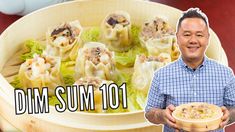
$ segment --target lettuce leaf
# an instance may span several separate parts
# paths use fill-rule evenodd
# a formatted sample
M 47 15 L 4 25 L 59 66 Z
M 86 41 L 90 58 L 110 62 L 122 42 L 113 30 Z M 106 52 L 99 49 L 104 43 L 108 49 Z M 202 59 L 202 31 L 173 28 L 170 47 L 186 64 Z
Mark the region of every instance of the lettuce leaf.
M 30 40 L 25 41 L 24 45 L 27 51 L 27 52 L 21 55 L 20 58 L 25 61 L 27 59 L 33 58 L 33 54 L 35 54 L 35 53 L 40 55 L 40 53 L 41 55 L 44 49 L 45 49 L 42 44 L 38 41 L 32 39 Z
M 63 77 L 65 85 L 67 86 L 68 85 L 73 85 L 75 81 L 74 78 L 75 70 L 74 72 L 75 61 L 63 61 L 65 62 L 61 62 L 61 64 L 60 71 Z
M 146 105 L 147 98 L 147 94 L 142 93 L 144 92 L 136 91 L 136 101 L 142 110 L 144 110 Z
M 13 78 L 15 79 L 11 82 L 9 83 L 15 88 L 22 88 L 22 86 L 20 82 L 20 79 L 18 75 L 17 75 Z
M 99 41 L 99 39 L 101 31 L 100 27 L 91 27 L 93 28 L 89 28 L 83 31 L 81 35 L 81 39 L 83 43 L 95 41 Z
M 132 82 L 131 84 L 132 73 L 122 72 L 120 72 L 119 77 L 119 81 L 116 83 L 120 86 L 122 83 L 126 82 L 127 86 L 126 84 L 127 90 L 127 96 L 128 110 L 123 109 L 122 113 L 123 112 L 128 111 L 132 111 L 143 110 L 145 106 L 145 102 L 147 95 L 146 95 L 139 91 L 134 88 L 133 87 Z M 120 97 L 122 96 L 121 94 Z
M 140 45 L 139 35 L 141 28 L 140 27 L 136 25 L 132 25 L 131 29 L 132 39 L 132 43 L 135 45 Z
M 51 96 L 53 97 L 49 97 L 49 105 L 55 106 L 57 104 L 61 104 L 59 100 L 58 100 L 56 96 Z M 65 94 L 61 94 L 61 96 L 64 100 L 66 103 L 67 105 L 67 95 Z
M 134 65 L 136 57 L 136 55 L 141 54 L 145 54 L 145 55 L 147 54 L 146 50 L 139 45 L 137 45 L 135 46 L 128 51 L 126 52 L 121 53 L 117 52 L 115 54 L 115 59 L 116 63 L 121 64 L 119 65 L 130 67 Z
M 134 46 L 131 49 L 126 52 L 121 52 L 123 53 L 117 52 L 115 52 L 115 61 L 119 64 L 123 66 L 127 66 L 130 67 L 134 65 L 136 57 L 136 55 L 140 54 L 144 54 L 147 55 L 147 52 L 145 48 L 141 47 L 140 40 L 139 42 L 139 37 L 140 27 L 136 26 L 137 25 L 132 25 L 131 29 L 132 37 L 132 42 Z

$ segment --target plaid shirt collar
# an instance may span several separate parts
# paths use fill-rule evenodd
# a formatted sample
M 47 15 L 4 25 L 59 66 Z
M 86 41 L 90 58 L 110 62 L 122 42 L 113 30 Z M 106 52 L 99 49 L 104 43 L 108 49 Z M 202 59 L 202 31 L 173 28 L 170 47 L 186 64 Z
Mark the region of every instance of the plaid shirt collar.
M 191 67 L 189 67 L 183 60 L 181 55 L 178 60 L 178 63 L 182 66 L 186 68 L 186 69 L 193 70 Z M 203 68 L 205 66 L 206 66 L 207 63 L 209 58 L 205 55 L 203 60 L 202 64 L 197 67 L 196 70 Z

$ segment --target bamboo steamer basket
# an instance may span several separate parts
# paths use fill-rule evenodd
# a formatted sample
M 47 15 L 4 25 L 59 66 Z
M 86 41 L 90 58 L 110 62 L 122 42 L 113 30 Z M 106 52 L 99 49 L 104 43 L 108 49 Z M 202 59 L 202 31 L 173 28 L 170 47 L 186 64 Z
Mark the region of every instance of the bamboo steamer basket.
M 6 74 L 9 76 L 17 71 L 14 62 L 8 62 L 9 59 L 19 56 L 19 54 L 15 54 L 20 49 L 22 42 L 28 39 L 33 38 L 37 39 L 45 35 L 48 27 L 54 26 L 66 21 L 70 21 L 78 19 L 83 27 L 95 26 L 99 26 L 107 14 L 113 11 L 120 10 L 124 10 L 130 14 L 132 23 L 136 25 L 141 25 L 148 19 L 157 16 L 166 19 L 171 26 L 175 27 L 177 21 L 181 14 L 180 10 L 164 5 L 147 1 L 133 0 L 99 0 L 95 1 L 87 0 L 78 0 L 64 3 L 44 8 L 23 17 L 8 27 L 0 36 L 0 67 L 1 71 L 0 78 L 0 115 L 9 122 L 16 128 L 22 131 L 79 131 L 142 131 L 146 132 L 151 131 L 161 131 L 162 127 L 151 124 L 145 120 L 143 111 L 130 112 L 126 113 L 105 114 L 99 113 L 100 114 L 91 113 L 73 112 L 73 113 L 66 111 L 62 113 L 58 113 L 53 106 L 50 106 L 50 113 L 46 114 L 31 114 L 15 115 L 14 96 L 14 92 L 13 88 L 6 79 Z M 214 32 L 210 30 L 211 35 L 210 44 L 206 52 L 207 56 L 214 59 L 223 64 L 228 65 L 227 58 L 218 38 Z
M 176 122 L 177 125 L 184 130 L 189 131 L 193 131 L 197 132 L 202 131 L 208 131 L 218 129 L 221 122 L 222 121 L 221 118 L 223 115 L 221 108 L 215 105 L 205 103 L 197 102 L 192 102 L 194 103 L 183 104 L 179 106 L 177 106 L 175 111 L 172 114 L 173 117 L 175 118 Z M 205 104 L 216 113 L 216 114 L 209 118 L 203 120 L 199 119 L 184 119 L 177 116 L 177 113 L 181 111 L 183 109 L 181 108 L 186 108 L 192 106 L 198 106 L 202 104 Z

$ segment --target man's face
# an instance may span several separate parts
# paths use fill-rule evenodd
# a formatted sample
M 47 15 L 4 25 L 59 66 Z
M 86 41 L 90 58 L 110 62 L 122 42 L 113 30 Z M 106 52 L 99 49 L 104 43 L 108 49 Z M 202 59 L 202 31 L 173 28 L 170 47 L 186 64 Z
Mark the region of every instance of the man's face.
M 203 57 L 209 41 L 209 34 L 208 29 L 205 23 L 202 19 L 198 18 L 187 18 L 183 20 L 176 34 L 177 38 L 177 42 L 178 44 L 183 58 L 189 60 L 199 60 L 203 58 Z

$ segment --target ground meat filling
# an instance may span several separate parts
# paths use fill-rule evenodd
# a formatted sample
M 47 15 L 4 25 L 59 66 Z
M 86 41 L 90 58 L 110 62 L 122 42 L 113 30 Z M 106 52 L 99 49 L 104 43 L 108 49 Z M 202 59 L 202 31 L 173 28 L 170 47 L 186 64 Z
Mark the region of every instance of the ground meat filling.
M 192 104 L 192 106 L 187 108 L 183 108 L 181 111 L 181 117 L 188 119 L 202 119 L 210 117 L 213 115 L 213 111 L 206 105 L 202 105 L 204 104 L 197 106 L 193 106 Z
M 27 67 L 27 71 L 26 71 L 28 75 L 28 76 L 32 76 L 31 75 L 35 77 L 37 77 L 42 74 L 43 74 L 47 73 L 45 72 L 50 73 L 52 68 L 54 68 L 55 64 L 55 60 L 52 58 L 48 58 L 50 57 L 46 58 L 46 57 L 34 56 L 34 58 L 32 59 L 30 59 L 25 62 Z
M 76 38 L 74 37 L 78 36 L 79 32 L 80 33 L 79 29 L 77 29 L 73 27 L 72 27 L 68 24 L 63 24 L 63 25 L 53 30 L 51 34 L 52 41 L 57 43 L 58 45 L 63 47 L 64 46 L 70 45 L 74 42 Z
M 160 56 L 156 57 L 158 56 L 148 56 L 148 57 L 144 55 L 140 55 L 139 58 L 141 63 L 154 61 L 163 62 L 164 62 L 164 61 L 166 58 Z
M 94 48 L 88 49 L 84 51 L 85 55 L 85 59 L 91 61 L 92 63 L 96 65 L 102 62 L 102 63 L 106 64 L 112 62 L 111 57 L 112 59 L 112 55 L 111 52 L 110 52 L 105 49 L 98 47 Z
M 100 79 L 96 78 L 93 78 L 90 77 L 86 78 L 82 78 L 77 81 L 76 80 L 76 84 L 81 85 L 86 85 L 84 86 L 91 85 L 95 88 L 93 89 L 95 89 L 99 88 L 101 84 L 102 81 Z
M 174 35 L 174 29 L 170 27 L 169 26 L 166 22 L 159 18 L 155 18 L 155 19 L 149 22 L 146 22 L 143 27 L 142 30 L 141 35 L 145 41 L 151 38 L 159 38 L 169 35 Z
M 124 27 L 128 25 L 129 25 L 129 23 L 125 17 L 121 15 L 118 15 L 115 14 L 111 15 L 109 18 L 108 16 L 107 23 L 113 27 L 113 28 L 117 25 L 115 24 L 120 24 L 124 26 Z

